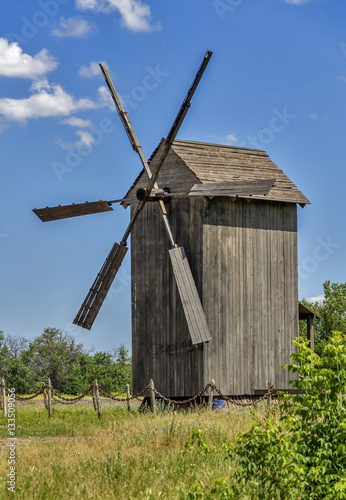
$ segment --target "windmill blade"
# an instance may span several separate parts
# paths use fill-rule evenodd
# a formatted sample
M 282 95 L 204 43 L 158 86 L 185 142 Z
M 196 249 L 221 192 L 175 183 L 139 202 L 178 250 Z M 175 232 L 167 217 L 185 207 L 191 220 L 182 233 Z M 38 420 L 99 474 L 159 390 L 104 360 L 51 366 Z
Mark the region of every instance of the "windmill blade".
M 129 224 L 119 245 L 116 243 L 111 251 L 79 311 L 73 323 L 85 328 L 90 329 L 120 266 L 127 250 L 126 243 L 137 219 L 147 200 L 145 199 L 136 205 Z M 123 109 L 119 98 L 105 66 L 101 64 L 101 68 L 122 121 L 134 150 L 138 152 L 144 167 L 149 177 L 148 190 L 157 186 L 156 180 L 160 170 L 167 156 L 172 143 L 177 134 L 190 106 L 190 102 L 213 52 L 208 51 L 205 55 L 168 135 L 156 171 L 152 174 L 144 156 L 143 152 L 127 114 Z M 193 344 L 208 340 L 199 340 L 196 331 L 190 330 L 192 323 L 196 329 L 195 323 L 201 327 L 203 326 L 203 331 L 208 331 L 204 314 L 193 278 L 186 257 L 176 257 L 176 270 L 174 271 L 185 313 L 190 318 L 195 318 L 187 320 Z M 166 229 L 170 238 L 171 244 L 174 248 L 171 250 L 176 250 L 176 245 L 172 234 L 163 202 L 159 202 Z M 203 338 L 210 340 L 210 334 L 204 334 Z M 182 290 L 189 289 L 189 294 Z M 193 312 L 197 311 L 194 317 Z
M 238 180 L 227 182 L 209 182 L 201 184 L 195 184 L 191 189 L 188 196 L 227 196 L 231 197 L 238 196 L 267 195 L 274 183 L 275 179 L 257 179 L 255 180 Z
M 192 344 L 197 344 L 211 341 L 209 329 L 197 289 L 191 271 L 189 264 L 184 251 L 183 247 L 177 247 L 169 250 L 173 270 L 181 300 L 187 322 Z
M 165 160 L 168 154 L 170 148 L 176 136 L 191 105 L 191 100 L 203 75 L 213 53 L 212 51 L 207 51 L 198 70 L 181 106 L 170 130 L 165 141 L 164 149 L 161 155 L 158 165 L 154 174 L 148 183 L 147 188 L 149 191 L 153 188 Z
M 42 222 L 57 220 L 85 215 L 110 211 L 114 211 L 113 210 L 109 203 L 112 203 L 105 201 L 102 200 L 94 202 L 89 202 L 78 204 L 65 205 L 63 206 L 49 207 L 38 209 L 33 209 L 33 212 L 39 217 Z
M 128 249 L 126 246 L 115 243 L 105 261 L 80 309 L 73 322 L 75 324 L 87 329 L 90 329 L 96 317 L 111 286 L 118 270 L 119 269 Z
M 155 173 L 152 175 L 146 188 L 149 193 L 154 187 L 160 171 L 167 156 L 171 146 L 176 136 L 191 105 L 191 100 L 207 66 L 213 53 L 211 51 L 207 51 L 203 58 L 202 62 L 187 93 L 169 132 L 165 141 L 164 145 Z M 146 202 L 146 200 L 139 201 L 134 211 L 130 222 L 123 236 L 122 243 L 126 243 L 127 240 L 138 217 Z

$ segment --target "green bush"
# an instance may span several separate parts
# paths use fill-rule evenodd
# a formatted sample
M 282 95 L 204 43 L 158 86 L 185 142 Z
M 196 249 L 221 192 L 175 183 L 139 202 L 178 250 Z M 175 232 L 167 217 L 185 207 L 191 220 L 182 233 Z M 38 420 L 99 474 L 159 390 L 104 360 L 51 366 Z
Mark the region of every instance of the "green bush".
M 307 340 L 301 339 L 295 342 L 299 352 L 292 355 L 293 364 L 285 365 L 288 370 L 299 373 L 299 379 L 292 382 L 293 386 L 303 394 L 285 395 L 282 399 L 282 406 L 272 412 L 268 412 L 264 423 L 257 422 L 248 433 L 238 435 L 232 454 L 239 466 L 235 477 L 236 491 L 237 495 L 248 495 L 252 498 L 285 499 L 346 499 L 346 344 L 345 337 L 340 333 L 333 332 L 332 336 L 325 345 L 321 357 L 309 349 Z
M 295 343 L 299 351 L 291 356 L 294 363 L 284 366 L 290 371 L 299 373 L 299 379 L 292 382 L 294 388 L 298 389 L 301 393 L 290 395 L 282 395 L 279 399 L 278 404 L 265 412 L 265 416 L 259 412 L 250 431 L 238 434 L 232 444 L 225 443 L 218 451 L 205 444 L 205 433 L 199 428 L 194 429 L 192 438 L 186 445 L 187 449 L 196 448 L 202 453 L 222 453 L 237 467 L 231 478 L 215 478 L 213 490 L 203 489 L 198 483 L 192 486 L 189 493 L 189 498 L 256 499 L 318 500 L 322 499 L 339 500 L 346 499 L 346 338 L 342 333 L 333 332 L 328 342 L 324 346 L 321 357 L 310 350 L 307 340 L 299 338 Z

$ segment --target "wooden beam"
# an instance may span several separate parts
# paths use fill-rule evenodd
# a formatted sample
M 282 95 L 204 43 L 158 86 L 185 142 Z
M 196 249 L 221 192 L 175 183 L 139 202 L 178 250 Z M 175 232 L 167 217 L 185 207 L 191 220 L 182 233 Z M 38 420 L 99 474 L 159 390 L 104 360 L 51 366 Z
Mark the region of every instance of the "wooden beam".
M 64 205 L 64 206 L 49 207 L 38 209 L 33 209 L 33 212 L 39 217 L 42 222 L 44 222 L 80 216 L 104 212 L 111 211 L 113 210 L 107 201 L 101 200 L 94 202 L 87 202 L 79 204 Z

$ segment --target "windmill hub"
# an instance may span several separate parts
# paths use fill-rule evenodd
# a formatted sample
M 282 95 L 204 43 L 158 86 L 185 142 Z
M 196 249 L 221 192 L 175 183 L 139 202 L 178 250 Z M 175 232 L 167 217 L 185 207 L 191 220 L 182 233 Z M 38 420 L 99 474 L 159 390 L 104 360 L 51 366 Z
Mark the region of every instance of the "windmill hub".
M 143 202 L 146 201 L 153 201 L 157 202 L 157 201 L 161 200 L 167 203 L 170 199 L 168 195 L 170 191 L 168 188 L 163 189 L 155 188 L 151 190 L 145 187 L 144 187 L 137 190 L 136 195 L 138 200 Z

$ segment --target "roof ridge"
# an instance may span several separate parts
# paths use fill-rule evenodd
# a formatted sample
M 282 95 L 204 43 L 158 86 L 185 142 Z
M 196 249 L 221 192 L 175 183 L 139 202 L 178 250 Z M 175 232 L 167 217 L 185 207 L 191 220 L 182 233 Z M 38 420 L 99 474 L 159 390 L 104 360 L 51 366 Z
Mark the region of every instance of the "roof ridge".
M 203 145 L 207 146 L 223 148 L 250 151 L 257 151 L 263 153 L 264 153 L 269 157 L 265 150 L 244 147 L 242 146 L 228 145 L 216 143 L 210 143 L 206 142 L 189 140 L 183 139 L 175 139 L 173 142 L 173 146 L 178 144 L 179 143 L 190 144 Z

